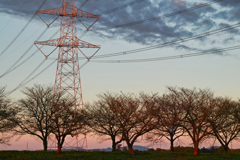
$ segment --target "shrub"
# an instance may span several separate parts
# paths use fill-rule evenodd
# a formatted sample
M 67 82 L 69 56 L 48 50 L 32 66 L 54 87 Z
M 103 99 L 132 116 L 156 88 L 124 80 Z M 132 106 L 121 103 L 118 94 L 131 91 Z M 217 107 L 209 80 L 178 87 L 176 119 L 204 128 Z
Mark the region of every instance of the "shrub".
M 159 148 L 158 148 L 154 151 L 157 152 L 166 152 L 166 150 Z
M 188 153 L 190 153 L 194 152 L 194 148 L 192 147 L 185 147 L 181 146 L 178 146 L 174 147 L 174 152 Z
M 204 146 L 201 150 L 200 148 L 200 152 L 203 153 L 215 153 L 215 150 L 213 149 L 206 149 Z
M 151 148 L 146 151 L 148 152 L 152 152 L 156 151 L 152 148 Z
M 116 151 L 120 151 L 121 145 L 123 144 L 117 144 L 116 147 Z
M 226 153 L 226 151 L 225 151 L 223 146 L 220 146 L 217 151 L 217 153 Z M 228 152 L 230 152 L 231 151 L 228 147 Z
M 127 147 L 123 147 L 123 151 L 126 152 L 124 151 L 128 151 Z

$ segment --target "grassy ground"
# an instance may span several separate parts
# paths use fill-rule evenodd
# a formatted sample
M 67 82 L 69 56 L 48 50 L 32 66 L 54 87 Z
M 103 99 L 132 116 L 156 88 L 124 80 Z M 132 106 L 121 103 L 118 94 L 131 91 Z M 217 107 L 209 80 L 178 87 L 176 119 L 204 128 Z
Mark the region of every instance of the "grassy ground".
M 127 154 L 129 153 L 125 152 L 94 152 L 66 151 L 61 153 L 63 154 L 56 156 L 56 152 L 50 151 L 46 152 L 40 151 L 0 151 L 0 160 L 13 160 L 11 159 L 18 160 L 64 160 L 69 159 L 78 160 L 76 159 L 83 160 L 180 160 L 184 159 L 188 160 L 192 159 L 201 160 L 225 160 L 229 159 L 236 160 L 240 160 L 240 153 L 230 153 L 226 154 L 222 153 L 219 154 L 215 153 L 201 153 L 200 156 L 193 156 L 192 153 L 180 153 L 158 152 L 137 152 L 132 156 Z

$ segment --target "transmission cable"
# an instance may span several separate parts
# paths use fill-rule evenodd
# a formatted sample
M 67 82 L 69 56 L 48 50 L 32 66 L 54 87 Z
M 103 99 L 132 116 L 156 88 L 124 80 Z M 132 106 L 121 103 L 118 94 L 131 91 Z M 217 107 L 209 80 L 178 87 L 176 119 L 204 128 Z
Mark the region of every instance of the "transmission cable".
M 99 14 L 97 14 L 97 16 L 101 16 L 109 14 L 122 9 L 129 7 L 140 2 L 144 1 L 146 0 L 135 0 L 135 1 L 128 3 L 116 8 L 103 12 Z M 86 2 L 90 0 L 86 0 L 85 3 L 84 1 L 80 8 L 84 5 L 85 5 Z M 81 21 L 87 21 L 91 19 L 89 19 L 84 19 Z M 57 26 L 50 26 L 50 28 L 54 28 Z
M 23 55 L 9 68 L 5 73 L 0 76 L 0 78 L 1 78 L 6 75 L 10 73 L 22 65 L 32 57 L 39 51 L 38 49 L 34 52 L 28 57 L 26 59 L 16 66 L 15 65 L 19 62 L 21 58 L 24 58 L 22 57 L 31 49 L 28 49 L 24 54 L 24 55 Z M 51 40 L 58 32 L 58 31 L 54 33 L 50 38 Z M 45 46 L 41 46 L 40 49 L 41 49 Z M 38 40 L 41 36 L 37 39 Z M 31 48 L 33 45 L 30 47 Z M 46 32 L 46 29 L 45 30 Z
M 24 41 L 22 42 L 24 43 L 22 43 L 17 47 L 10 52 L 4 57 L 0 59 L 0 61 L 7 57 L 19 48 L 25 43 L 34 35 L 44 26 L 42 25 L 39 29 L 30 36 Z M 42 33 L 41 32 L 41 34 L 42 34 Z
M 141 2 L 145 0 L 136 0 L 132 2 L 131 2 L 116 8 L 103 12 L 97 15 L 100 16 L 112 13 L 119 10 L 123 9 L 127 7 L 129 7 L 133 5 Z
M 0 31 L 0 34 L 4 28 L 9 24 L 13 17 L 13 15 L 14 17 L 16 13 L 19 12 L 19 11 L 25 3 L 27 0 L 25 0 L 21 5 L 17 11 L 18 12 L 15 12 L 7 23 Z
M 37 70 L 37 68 L 38 70 L 40 66 L 41 67 L 44 63 L 46 60 L 45 58 L 31 73 L 20 83 L 17 87 L 10 92 L 9 92 L 8 96 L 10 94 L 19 88 L 32 76 Z
M 240 26 L 236 26 L 232 25 L 232 26 L 225 27 L 224 26 L 225 30 L 222 31 L 228 30 L 234 28 L 238 27 Z M 155 49 L 152 47 L 158 48 L 161 46 L 157 45 L 156 46 L 152 46 L 144 48 L 141 48 L 145 50 L 147 49 L 145 48 Z M 204 33 L 207 34 L 204 36 L 212 35 L 210 34 L 215 34 L 221 32 L 223 32 L 221 31 L 219 31 L 214 33 L 208 32 Z M 38 74 L 36 76 L 40 75 L 40 74 L 46 70 L 49 66 L 48 66 Z M 135 50 L 131 50 L 131 51 L 127 51 L 131 53 L 132 53 L 132 51 L 137 51 Z M 182 40 L 178 40 L 181 41 L 188 41 L 186 40 L 180 39 Z M 107 57 L 111 56 L 110 55 L 109 53 Z M 180 55 L 181 59 L 183 55 Z M 114 56 L 116 56 L 115 54 L 117 53 L 114 53 Z M 124 52 L 120 52 L 121 54 Z M 101 56 L 105 56 L 107 55 L 103 55 Z M 50 65 L 53 64 L 52 62 Z M 123 53 L 126 54 L 126 52 Z M 33 73 L 29 74 L 32 75 L 32 74 Z M 34 76 L 33 80 L 35 78 Z M 14 92 L 16 90 L 15 88 Z M 175 42 L 174 45 L 176 42 L 175 40 Z M 53 61 L 54 62 L 57 60 Z M 220 1 L 222 0 L 218 0 Z M 213 1 L 212 3 L 214 3 Z M 216 1 L 215 3 L 217 3 Z M 219 28 L 218 30 L 220 30 Z M 215 31 L 217 31 L 216 29 Z M 203 37 L 202 35 L 201 37 Z M 200 38 L 199 36 L 198 38 Z M 20 88 L 19 86 L 18 88 Z M 111 55 L 112 57 L 112 54 Z M 24 84 L 25 86 L 25 83 Z
M 9 95 L 14 92 L 20 88 L 24 86 L 36 78 L 40 75 L 55 63 L 57 60 L 56 60 L 51 63 L 37 74 L 29 80 L 24 83 L 20 83 L 18 86 L 8 93 L 8 95 Z M 78 68 L 81 69 L 90 61 L 86 61 L 83 65 Z M 46 60 L 45 58 L 44 62 Z
M 43 65 L 43 63 L 48 59 L 44 59 L 29 75 L 14 89 L 10 92 L 7 94 L 9 95 L 18 89 L 22 87 L 37 77 L 41 74 L 46 70 L 58 60 L 56 60 L 54 61 L 40 72 L 32 78 L 29 80 L 28 80 L 30 77 L 31 76 L 36 72 L 39 67 Z M 80 68 L 80 69 L 84 67 L 88 62 L 87 60 Z M 50 39 L 56 35 L 59 31 L 55 32 L 51 38 Z M 87 33 L 85 32 L 80 36 L 82 37 Z M 25 62 L 31 57 L 29 57 L 23 62 Z M 14 68 L 13 70 L 17 68 L 18 67 L 20 66 L 18 64 L 18 66 Z M 35 53 L 30 56 L 32 56 L 37 52 L 33 52 Z M 22 62 L 20 65 L 23 64 Z M 1 75 L 0 79 L 2 77 Z
M 25 50 L 25 53 L 11 66 L 5 73 L 0 76 L 0 78 L 1 78 L 7 74 L 11 72 L 23 64 L 28 60 L 40 50 L 36 50 L 32 55 L 31 55 L 20 64 L 16 67 L 14 67 L 28 52 L 34 45 L 33 43 L 26 52 Z M 42 35 L 46 32 L 47 28 L 46 28 L 37 39 L 37 41 L 40 39 Z M 59 30 L 52 35 L 50 39 L 54 37 L 59 31 Z M 82 7 L 88 0 L 87 0 L 80 6 Z M 11 53 L 18 48 L 18 47 L 14 49 Z M 42 6 L 40 6 L 39 11 L 43 5 L 42 3 Z M 42 47 L 44 46 L 40 47 L 41 50 Z M 32 35 L 28 38 L 29 39 Z M 44 2 L 45 4 L 46 0 Z M 36 33 L 35 31 L 34 35 Z M 26 42 L 25 40 L 24 44 Z M 84 35 L 86 34 L 85 32 Z M 4 58 L 0 59 L 1 60 Z
M 103 58 L 111 57 L 124 55 L 131 54 L 135 53 L 140 52 L 146 51 L 154 49 L 168 46 L 176 44 L 185 42 L 196 39 L 201 38 L 212 35 L 222 32 L 230 30 L 236 28 L 240 27 L 240 23 L 235 23 L 237 24 L 230 25 L 214 30 L 207 32 L 202 33 L 197 35 L 194 35 L 190 37 L 180 39 L 173 41 L 160 44 L 146 47 L 132 50 L 120 52 L 107 54 L 103 55 L 100 55 L 92 57 L 92 59 L 96 59 Z M 81 60 L 85 57 L 79 57 L 79 60 Z
M 15 61 L 12 66 L 10 66 L 6 72 L 2 75 L 1 74 L 0 78 L 9 73 L 10 73 L 12 68 L 26 55 L 34 45 L 33 43 L 23 54 L 20 58 Z M 40 39 L 46 31 L 48 29 L 46 28 L 40 35 L 37 39 Z
M 36 13 L 35 13 L 23 28 L 18 34 L 12 41 L 2 52 L 0 55 L 0 56 L 4 54 L 6 51 L 6 50 L 10 49 L 9 48 L 16 40 L 22 33 L 27 27 L 34 18 L 36 15 Z M 39 11 L 41 9 L 47 0 L 44 0 L 44 1 L 38 9 Z
M 175 59 L 191 57 L 196 56 L 200 56 L 204 55 L 217 53 L 240 49 L 240 45 L 235 46 L 226 48 L 222 48 L 211 50 L 199 52 L 198 53 L 186 54 L 170 56 L 162 57 L 151 58 L 141 59 L 122 60 L 93 60 L 90 62 L 101 63 L 124 63 L 141 62 L 157 61 L 164 60 Z
M 1 78 L 11 72 L 19 67 L 27 61 L 32 57 L 39 51 L 38 49 L 32 54 L 18 65 L 15 67 L 14 66 L 23 58 L 34 45 L 33 43 L 18 60 L 4 73 L 0 76 L 0 78 Z M 37 39 L 37 41 L 41 38 L 44 33 L 46 32 L 47 28 L 46 28 Z M 59 30 L 55 32 L 50 38 L 51 40 L 59 31 Z M 82 38 L 86 33 L 86 30 L 80 37 Z M 41 49 L 45 46 L 41 46 L 40 49 Z
M 10 92 L 8 93 L 10 94 L 14 92 L 15 91 L 28 83 L 37 77 L 41 74 L 46 70 L 58 60 L 56 59 L 49 65 L 36 75 L 28 81 L 27 81 L 30 77 L 31 76 L 37 71 L 37 70 L 47 59 L 45 58 L 30 74 L 14 89 Z M 89 61 L 86 61 L 80 68 L 80 69 L 84 67 L 87 63 Z M 57 32 L 59 31 L 55 32 L 53 36 L 51 37 L 55 36 L 55 34 L 59 33 Z M 81 36 L 82 38 L 85 34 L 85 31 Z M 13 70 L 17 68 L 16 66 Z M 1 78 L 3 75 L 0 77 Z M 25 61 L 27 61 L 26 59 Z
M 88 1 L 90 0 L 86 0 L 81 4 L 80 8 L 82 8 L 87 2 Z
M 34 45 L 33 43 L 23 54 L 11 67 L 6 71 L 8 71 L 18 63 L 18 62 L 29 52 L 30 48 L 31 50 Z M 47 27 L 40 35 L 37 39 L 38 40 L 42 37 L 47 30 Z
M 30 77 L 31 75 L 35 73 L 38 68 L 43 65 L 43 64 L 46 60 L 45 58 L 30 74 L 16 87 L 11 91 L 7 94 L 9 95 L 18 89 L 22 87 L 38 76 L 43 72 L 49 67 L 57 61 L 54 61 L 38 74 L 30 80 L 28 81 L 27 81 Z
M 124 24 L 122 24 L 114 26 L 98 28 L 93 29 L 89 29 L 89 31 L 106 30 L 114 28 L 118 28 L 130 26 L 143 23 L 157 20 L 173 16 L 180 14 L 181 14 L 197 9 L 208 6 L 212 4 L 214 4 L 222 1 L 224 0 L 213 0 L 212 2 L 200 4 L 201 5 L 196 5 L 192 7 L 178 11 L 168 14 L 164 15 L 151 18 L 143 20 L 132 22 Z

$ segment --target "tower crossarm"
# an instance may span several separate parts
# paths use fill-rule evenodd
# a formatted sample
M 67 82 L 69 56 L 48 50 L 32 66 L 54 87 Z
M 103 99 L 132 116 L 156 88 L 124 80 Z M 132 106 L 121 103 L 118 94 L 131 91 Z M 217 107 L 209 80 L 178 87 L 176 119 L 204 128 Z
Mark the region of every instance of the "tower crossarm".
M 77 11 L 77 15 L 80 17 L 91 18 L 95 18 L 99 19 L 100 17 L 96 15 L 94 15 L 92 14 L 77 8 L 78 7 L 75 7 Z
M 92 14 L 77 8 L 75 5 L 75 9 L 77 10 L 77 14 L 78 14 L 77 18 L 88 31 L 89 29 L 93 24 L 97 22 L 100 17 L 96 15 L 94 15 Z M 82 21 L 80 18 L 82 17 L 89 18 L 96 18 L 96 19 L 90 26 L 86 26 Z
M 56 8 L 46 10 L 42 10 L 36 11 L 36 13 L 48 27 L 56 20 L 59 16 L 66 16 L 77 17 L 82 24 L 87 28 L 87 31 L 100 17 L 96 15 L 94 15 L 92 14 L 77 8 L 75 5 L 73 9 L 72 9 L 67 6 L 62 7 Z M 96 19 L 93 23 L 93 24 L 88 27 L 86 27 L 83 23 L 79 18 L 79 17 L 82 18 L 80 17 L 91 18 L 96 18 Z M 39 14 L 44 14 L 57 15 L 57 18 L 55 18 L 52 22 L 48 24 Z
M 76 16 L 88 18 L 100 18 L 99 16 L 95 15 L 92 14 L 77 8 L 76 5 L 74 9 L 75 10 L 65 10 L 64 12 L 63 7 L 56 8 L 45 10 L 36 11 L 37 14 L 41 13 L 42 14 L 58 15 L 59 16 Z
M 78 40 L 78 48 L 102 48 L 98 45 L 95 45 L 84 41 L 79 39 Z
M 59 39 L 55 39 L 44 41 L 35 41 L 34 43 L 35 45 L 46 58 L 48 58 L 48 56 L 52 54 L 59 46 L 61 39 L 62 38 L 57 38 Z M 47 55 L 43 52 L 42 51 L 38 46 L 38 45 L 42 45 L 57 46 L 55 48 L 52 52 Z
M 56 8 L 45 10 L 36 11 L 37 14 L 42 13 L 40 14 L 45 14 L 56 15 L 61 16 L 62 15 L 63 17 L 62 7 L 58 8 Z
M 79 50 L 84 56 L 88 61 L 99 51 L 101 47 L 98 45 L 94 45 L 92 44 L 79 39 L 78 40 L 78 45 L 79 43 L 78 48 Z M 95 53 L 90 56 L 88 56 L 84 53 L 83 52 L 80 48 L 95 48 L 98 49 L 94 52 Z
M 58 39 L 54 39 L 45 41 L 35 41 L 34 44 L 37 45 L 35 44 L 42 45 L 56 46 L 60 46 L 61 44 L 61 38 L 56 38 Z
M 63 14 L 62 9 L 62 7 L 58 8 L 56 8 L 45 10 L 36 11 L 36 13 L 40 18 L 47 26 L 48 27 L 56 20 L 57 20 L 59 16 Z M 45 22 L 45 21 L 39 14 L 39 13 L 43 14 L 58 15 L 57 18 L 56 18 L 50 23 L 49 24 Z
M 68 38 L 63 37 L 61 38 L 60 38 L 44 41 L 35 41 L 34 44 L 39 45 L 47 45 L 51 46 L 64 47 L 70 47 L 87 48 L 100 48 L 100 46 L 99 45 L 95 45 L 84 41 L 79 39 L 76 36 L 74 41 L 69 41 L 65 40 Z
M 95 45 L 84 41 L 79 39 L 76 36 L 74 40 L 70 39 L 69 41 L 67 37 L 62 37 L 60 38 L 44 41 L 35 41 L 34 43 L 36 46 L 43 54 L 46 58 L 56 50 L 56 48 L 60 47 L 64 47 L 79 48 L 77 49 L 82 48 L 95 48 L 99 49 L 97 51 L 101 48 L 99 45 Z M 39 47 L 36 45 L 41 45 L 56 46 L 56 47 L 51 53 L 47 55 L 43 53 Z M 86 57 L 84 53 L 83 54 L 89 61 L 89 57 Z M 94 56 L 96 54 L 95 52 Z M 91 57 L 92 58 L 93 54 Z

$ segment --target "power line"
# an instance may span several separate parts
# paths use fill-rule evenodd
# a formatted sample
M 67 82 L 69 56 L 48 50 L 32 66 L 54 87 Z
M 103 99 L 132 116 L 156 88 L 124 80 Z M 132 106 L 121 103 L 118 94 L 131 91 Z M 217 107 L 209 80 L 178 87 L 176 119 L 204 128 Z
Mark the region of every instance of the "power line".
M 4 57 L 0 59 L 0 61 L 7 57 L 16 50 L 29 40 L 32 36 L 36 34 L 43 26 L 42 25 L 39 29 L 30 36 L 24 41 L 22 42 L 24 43 L 22 43 L 17 47 L 10 52 Z
M 33 43 L 24 53 L 9 69 L 4 73 L 0 76 L 0 78 L 1 78 L 6 75 L 10 73 L 22 65 L 32 57 L 39 51 L 38 49 L 32 54 L 18 65 L 16 67 L 15 65 L 25 56 L 34 45 Z M 37 41 L 41 38 L 44 33 L 46 32 L 47 28 L 46 28 L 37 39 Z M 51 40 L 59 31 L 59 30 L 53 34 L 50 38 Z M 79 37 L 83 37 L 86 33 L 86 30 L 84 33 Z M 45 46 L 41 46 L 40 49 L 41 49 Z M 87 3 L 83 3 L 81 7 L 85 4 Z M 86 2 L 89 0 L 84 1 Z
M 31 50 L 34 45 L 33 43 L 23 54 L 22 56 L 13 63 L 14 64 L 10 66 L 6 72 L 2 75 L 0 77 L 1 78 L 5 75 L 11 72 L 12 71 L 14 70 L 11 70 L 25 55 Z M 37 39 L 40 39 L 45 32 L 46 32 L 47 28 L 46 28 Z
M 90 0 L 85 0 L 80 7 L 81 9 L 87 2 L 88 1 Z
M 21 63 L 14 67 L 13 65 L 13 67 L 8 69 L 5 73 L 0 76 L 0 78 L 1 78 L 10 73 L 22 65 L 31 58 L 39 51 L 37 49 L 36 51 L 23 61 Z M 40 49 L 42 48 L 41 46 Z
M 10 49 L 9 48 L 16 40 L 22 33 L 27 27 L 34 18 L 36 15 L 36 13 L 35 13 L 23 28 L 18 34 L 12 41 L 2 52 L 0 55 L 0 56 L 4 54 L 6 51 L 6 50 Z M 39 10 L 40 10 L 47 0 L 44 0 L 44 1 L 38 9 Z
M 6 75 L 10 73 L 22 65 L 32 57 L 39 51 L 38 49 L 32 54 L 19 64 L 16 66 L 15 66 L 23 57 L 30 49 L 35 44 L 31 45 L 29 49 L 26 51 L 25 52 L 11 67 L 3 74 L 0 76 L 0 78 L 1 78 Z M 54 33 L 50 38 L 50 39 L 54 37 L 58 32 L 58 31 Z M 47 29 L 47 27 L 44 32 L 41 34 L 37 40 L 44 34 Z M 40 49 L 41 49 L 45 46 L 41 46 Z
M 40 72 L 40 74 L 44 71 L 46 70 L 44 70 Z M 48 68 L 47 66 L 46 69 Z M 122 55 L 122 52 L 121 53 Z M 94 58 L 94 57 L 93 56 L 93 58 Z M 53 63 L 52 62 L 52 64 L 53 64 Z
M 37 71 L 37 68 L 38 70 L 40 66 L 41 67 L 46 60 L 47 59 L 44 59 L 30 74 L 16 87 L 10 92 L 9 91 L 8 95 L 12 93 L 21 87 L 22 87 L 25 82 Z
M 130 26 L 143 23 L 157 20 L 173 16 L 180 14 L 181 14 L 197 9 L 208 6 L 212 4 L 214 4 L 222 1 L 224 0 L 213 0 L 212 2 L 200 4 L 201 5 L 196 5 L 192 7 L 178 11 L 168 14 L 164 15 L 151 18 L 143 20 L 132 22 L 124 24 L 122 24 L 114 26 L 98 28 L 93 29 L 89 29 L 89 31 L 106 30 L 114 28 L 118 28 Z
M 116 8 L 103 12 L 98 15 L 99 16 L 100 16 L 112 13 L 119 10 L 123 9 L 127 7 L 129 7 L 133 5 L 141 2 L 145 0 L 136 0 L 132 2 L 131 2 Z
M 43 64 L 47 59 L 44 59 L 29 75 L 16 87 L 11 91 L 7 94 L 9 95 L 20 88 L 24 86 L 28 83 L 32 81 L 34 79 L 40 75 L 51 66 L 57 61 L 57 59 L 51 63 L 41 71 L 29 80 L 28 79 L 36 72 L 38 68 L 42 66 Z M 14 68 L 7 73 L 0 76 L 1 79 L 4 75 L 5 75 L 9 73 L 17 68 L 28 60 L 35 54 L 38 53 L 36 52 L 40 50 L 36 50 L 35 52 L 26 59 L 24 60 L 26 61 L 24 61 Z M 80 65 L 80 69 L 84 67 L 88 62 L 87 60 L 81 67 Z M 59 31 L 56 32 L 52 35 L 50 39 L 54 37 Z M 86 33 L 85 31 L 80 37 L 83 37 Z M 45 47 L 43 46 L 39 48 Z
M 24 80 L 27 82 L 23 83 L 25 82 L 22 82 L 16 87 L 11 91 L 7 94 L 10 95 L 11 94 L 20 88 L 24 86 L 36 78 L 40 75 L 55 63 L 57 60 L 56 60 L 51 63 L 37 74 L 33 77 L 31 79 L 27 78 L 24 79 L 30 79 L 28 81 Z M 89 61 L 86 61 L 83 65 L 78 68 L 82 69 Z M 44 59 L 44 63 L 45 61 L 47 59 Z M 33 72 L 35 72 L 37 68 L 35 68 L 35 71 Z M 30 77 L 29 75 L 28 77 Z M 66 80 L 65 78 L 64 80 Z
M 24 53 L 9 69 L 3 74 L 0 76 L 0 78 L 1 78 L 14 70 L 23 64 L 28 60 L 40 50 L 37 50 L 31 55 L 21 63 L 17 66 L 15 68 L 14 66 L 23 58 L 34 45 L 33 43 Z M 42 35 L 46 32 L 47 28 L 46 28 L 37 39 L 38 40 L 40 39 Z M 56 32 L 52 35 L 50 39 L 54 37 L 59 31 Z M 86 4 L 86 2 L 89 0 L 86 0 L 81 6 L 81 7 Z M 82 35 L 83 37 L 86 33 L 85 31 L 84 34 Z M 44 5 L 42 3 L 42 5 L 39 9 Z M 40 48 L 40 49 L 44 47 L 43 46 L 41 47 Z M 28 39 L 32 36 L 33 35 L 31 35 Z M 46 0 L 44 2 L 45 4 Z M 35 13 L 34 17 L 36 15 Z M 34 35 L 36 33 L 35 31 Z M 13 52 L 12 50 L 11 54 Z M 25 43 L 27 40 L 24 42 Z M 16 50 L 18 47 L 15 49 Z
M 117 11 L 121 9 L 123 9 L 127 7 L 129 7 L 137 3 L 144 1 L 145 0 L 138 0 L 131 2 L 119 7 L 103 12 L 98 15 L 104 15 Z M 27 39 L 27 40 L 23 42 L 20 46 L 16 48 L 8 54 L 8 55 L 10 54 L 18 48 L 28 40 L 31 36 Z M 87 1 L 88 1 L 90 0 L 85 0 L 80 7 L 80 8 L 84 6 L 85 5 Z M 40 10 L 42 6 L 43 6 L 46 1 L 47 0 L 45 0 L 43 4 L 42 4 L 38 10 Z M 30 22 L 33 18 L 34 18 L 36 14 L 31 18 Z M 6 50 L 2 52 L 0 55 L 0 57 L 2 53 L 3 54 Z M 20 9 L 25 2 L 24 2 L 19 9 Z M 22 32 L 26 27 L 21 31 Z M 30 23 L 29 21 L 28 25 Z M 1 60 L 4 58 L 0 59 Z
M 103 12 L 99 14 L 97 14 L 97 16 L 101 16 L 109 14 L 117 11 L 131 6 L 140 2 L 144 1 L 146 0 L 135 0 L 135 1 L 128 3 L 116 8 Z M 81 6 L 82 8 L 83 4 L 84 6 L 86 2 L 90 0 L 85 0 Z M 83 21 L 87 21 L 90 19 L 83 19 L 85 20 L 81 20 Z M 50 26 L 50 28 L 54 28 L 57 26 Z
M 206 32 L 189 37 L 180 39 L 173 41 L 160 44 L 147 47 L 137 49 L 126 51 L 121 52 L 113 53 L 102 55 L 95 56 L 91 59 L 95 59 L 111 57 L 124 55 L 131 54 L 135 53 L 140 52 L 146 51 L 154 49 L 168 46 L 185 42 L 196 39 L 201 38 L 212 35 L 229 30 L 240 27 L 240 23 L 236 23 L 236 24 L 231 25 L 221 28 L 207 32 Z M 79 57 L 79 60 L 82 60 L 83 58 L 84 57 Z
M 12 16 L 5 26 L 1 29 L 0 34 L 4 28 L 9 24 L 13 17 L 14 15 L 15 17 L 16 11 L 15 14 L 12 15 Z M 27 0 L 25 0 L 21 5 L 17 11 L 18 12 L 20 10 Z
M 96 61 L 92 60 L 91 62 L 100 63 L 126 63 L 141 62 L 158 61 L 162 60 L 166 60 L 175 59 L 191 57 L 196 56 L 200 56 L 204 55 L 217 53 L 240 49 L 240 45 L 231 47 L 226 48 L 222 48 L 213 50 L 204 51 L 196 53 L 188 54 L 184 54 L 172 56 L 160 57 L 153 58 L 139 59 L 123 60 L 94 60 Z

